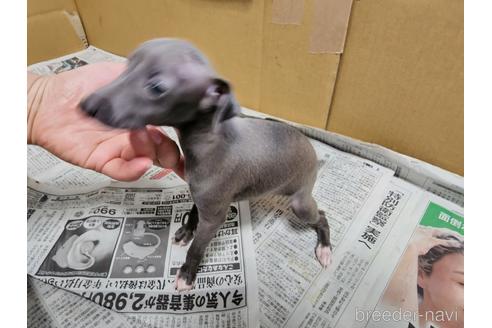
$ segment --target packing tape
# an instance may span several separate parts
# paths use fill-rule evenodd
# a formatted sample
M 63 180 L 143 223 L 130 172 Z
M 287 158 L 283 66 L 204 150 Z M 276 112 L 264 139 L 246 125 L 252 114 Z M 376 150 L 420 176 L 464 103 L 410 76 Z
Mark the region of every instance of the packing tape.
M 272 23 L 279 24 L 293 24 L 300 25 L 302 21 L 304 9 L 304 0 L 273 0 L 272 7 Z
M 349 19 L 353 0 L 314 0 L 314 10 L 312 24 L 312 29 L 310 37 L 309 50 L 310 53 L 326 53 L 339 54 L 343 52 L 348 26 Z

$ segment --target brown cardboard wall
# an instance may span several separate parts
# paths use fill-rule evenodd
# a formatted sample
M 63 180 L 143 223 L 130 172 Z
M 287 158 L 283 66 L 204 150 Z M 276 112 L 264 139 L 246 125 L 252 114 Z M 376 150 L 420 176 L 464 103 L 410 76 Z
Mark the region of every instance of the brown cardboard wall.
M 67 12 L 59 10 L 31 16 L 27 20 L 27 57 L 28 65 L 41 61 L 47 60 L 84 49 L 85 45 L 77 34 L 68 17 Z
M 27 0 L 27 46 L 28 50 L 27 55 L 28 65 L 41 61 L 47 60 L 84 49 L 85 45 L 74 28 L 69 18 L 71 14 L 76 14 L 76 6 L 74 0 Z
M 192 41 L 207 54 L 218 71 L 233 83 L 241 105 L 298 122 L 324 128 L 360 139 L 379 144 L 432 163 L 463 175 L 463 0 L 354 0 L 345 50 L 341 57 L 337 53 L 310 54 L 310 40 L 313 29 L 313 14 L 325 0 L 305 0 L 302 6 L 289 1 L 300 13 L 290 13 L 291 17 L 283 21 L 274 17 L 272 1 L 236 0 L 221 1 L 215 0 L 150 0 L 143 2 L 127 0 L 28 0 L 28 58 L 30 63 L 51 58 L 82 49 L 83 45 L 75 36 L 63 11 L 78 11 L 82 19 L 89 43 L 120 55 L 126 55 L 140 43 L 153 37 L 182 37 Z M 283 5 L 283 1 L 275 0 L 276 6 Z M 336 0 L 340 3 L 353 0 Z
M 313 1 L 305 1 L 303 18 L 300 25 L 281 25 L 272 23 L 272 1 L 265 1 L 265 6 L 261 82 L 261 100 L 259 110 L 282 118 L 325 129 L 340 56 L 336 54 L 324 53 L 315 54 L 309 53 L 310 34 L 312 31 Z
M 327 126 L 329 130 L 388 147 L 397 151 L 423 160 L 463 175 L 463 138 L 463 0 L 363 0 L 354 2 L 345 50 L 342 58 Z
M 27 0 L 27 15 L 30 16 L 37 15 L 54 11 L 59 11 L 64 10 L 68 12 L 76 12 L 76 6 L 74 0 Z

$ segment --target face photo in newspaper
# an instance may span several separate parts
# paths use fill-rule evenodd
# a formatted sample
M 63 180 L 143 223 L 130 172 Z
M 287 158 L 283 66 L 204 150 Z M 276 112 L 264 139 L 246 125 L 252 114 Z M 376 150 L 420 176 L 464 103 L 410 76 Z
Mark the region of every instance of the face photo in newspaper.
M 98 277 L 107 277 L 111 262 L 112 257 L 121 228 L 122 223 L 122 219 L 118 218 L 108 218 L 100 216 L 94 216 L 86 218 L 67 221 L 64 230 L 37 272 L 38 276 L 58 276 L 62 277 L 75 276 Z
M 381 307 L 387 309 L 397 309 L 407 317 L 408 327 L 431 328 L 459 328 L 464 326 L 464 224 L 463 217 L 431 202 L 415 231 L 403 256 L 391 279 L 383 297 Z

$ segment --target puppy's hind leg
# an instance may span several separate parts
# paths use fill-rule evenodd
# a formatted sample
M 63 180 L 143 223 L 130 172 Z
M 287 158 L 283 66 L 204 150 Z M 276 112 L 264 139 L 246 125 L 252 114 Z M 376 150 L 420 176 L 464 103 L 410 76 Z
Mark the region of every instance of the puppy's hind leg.
M 194 233 L 197 227 L 198 221 L 198 210 L 196 205 L 194 204 L 189 214 L 188 219 L 175 233 L 174 239 L 174 243 L 182 246 L 186 246 L 193 238 Z
M 330 239 L 330 229 L 324 211 L 318 209 L 318 207 L 314 199 L 311 194 L 311 192 L 299 191 L 292 196 L 291 201 L 291 206 L 293 211 L 298 218 L 305 221 L 314 228 L 317 234 L 318 240 L 317 246 L 315 252 L 318 260 L 325 269 L 331 262 L 332 250 Z

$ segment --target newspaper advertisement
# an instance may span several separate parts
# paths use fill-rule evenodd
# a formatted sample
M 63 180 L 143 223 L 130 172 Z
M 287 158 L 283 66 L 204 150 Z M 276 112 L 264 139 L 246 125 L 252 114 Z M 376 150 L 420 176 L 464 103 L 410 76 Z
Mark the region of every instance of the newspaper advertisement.
M 254 320 L 256 291 L 249 284 L 253 283 L 256 273 L 249 227 L 249 209 L 246 202 L 231 204 L 226 223 L 217 233 L 207 250 L 200 266 L 195 287 L 191 292 L 179 293 L 174 290 L 174 281 L 177 271 L 184 262 L 187 248 L 173 243 L 174 232 L 186 222 L 193 204 L 187 186 L 183 185 L 170 188 L 140 187 L 129 184 L 126 188 L 110 186 L 84 194 L 55 195 L 31 188 L 28 212 L 28 273 L 38 279 L 59 288 L 66 289 L 109 309 L 121 312 L 148 313 L 158 313 L 170 315 L 189 314 L 181 325 L 206 327 L 215 320 L 215 314 L 220 313 L 220 322 L 234 322 L 237 327 L 248 326 Z
M 191 292 L 177 293 L 173 285 L 177 270 L 184 264 L 187 248 L 173 243 L 174 232 L 186 222 L 193 204 L 186 184 L 172 171 L 156 167 L 149 170 L 139 181 L 132 183 L 117 182 L 64 162 L 39 147 L 28 145 L 28 165 L 32 176 L 28 181 L 28 275 L 59 289 L 77 294 L 102 308 L 124 313 L 123 319 L 138 327 L 158 319 L 161 324 L 150 327 L 245 327 L 256 326 L 258 308 L 257 293 L 255 289 L 256 273 L 252 241 L 248 202 L 232 203 L 226 221 L 208 247 L 198 273 L 195 287 Z M 63 297 L 55 307 L 72 307 Z M 43 178 L 55 182 L 50 185 L 42 183 Z M 56 187 L 63 192 L 59 194 L 51 193 Z M 81 310 L 72 308 L 72 312 Z
M 32 321 L 47 316 L 57 325 L 78 327 L 71 320 L 81 313 L 107 319 L 108 324 L 120 327 L 386 327 L 463 327 L 463 236 L 463 179 L 451 173 L 380 147 L 312 128 L 298 127 L 310 137 L 318 158 L 318 176 L 313 193 L 320 209 L 324 211 L 330 225 L 333 250 L 332 264 L 324 270 L 315 257 L 317 237 L 313 228 L 295 217 L 285 196 L 267 196 L 231 205 L 226 223 L 209 247 L 197 279 L 196 288 L 188 293 L 175 293 L 172 288 L 175 273 L 183 262 L 187 250 L 172 244 L 172 236 L 186 218 L 192 205 L 188 188 L 172 171 L 153 167 L 135 184 L 117 182 L 97 173 L 71 166 L 36 146 L 29 146 L 28 153 L 28 261 L 32 292 L 40 301 L 32 303 Z M 32 71 L 42 74 L 54 74 L 96 61 L 123 61 L 123 59 L 90 46 L 84 51 L 31 67 Z M 442 284 L 443 276 L 432 276 L 447 269 L 440 266 L 450 260 L 453 289 Z M 445 304 L 430 303 L 432 292 L 449 292 L 435 296 L 446 300 Z M 173 128 L 163 128 L 171 138 L 178 141 Z M 245 109 L 248 114 L 259 114 Z
M 464 220 L 462 209 L 448 202 L 444 202 L 436 197 L 431 196 L 423 198 L 415 214 L 419 219 L 405 249 L 391 275 L 376 307 L 372 308 L 357 309 L 356 316 L 369 322 L 369 327 L 398 327 L 413 328 L 418 327 L 433 328 L 464 327 Z

